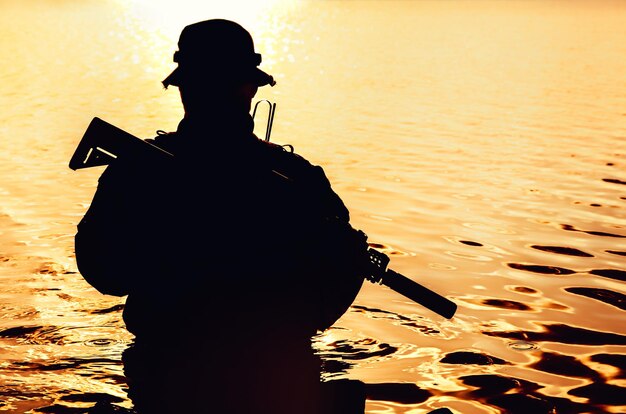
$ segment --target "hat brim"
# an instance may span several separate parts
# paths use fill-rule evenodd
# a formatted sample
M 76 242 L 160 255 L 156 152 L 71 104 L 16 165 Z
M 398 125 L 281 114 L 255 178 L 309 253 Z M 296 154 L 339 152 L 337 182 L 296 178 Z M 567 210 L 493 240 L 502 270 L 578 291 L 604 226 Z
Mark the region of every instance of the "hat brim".
M 249 79 L 259 87 L 267 85 L 273 86 L 277 83 L 272 76 L 263 71 L 256 67 L 251 71 Z M 179 66 L 166 77 L 162 82 L 162 83 L 166 89 L 169 85 L 180 86 L 186 76 Z

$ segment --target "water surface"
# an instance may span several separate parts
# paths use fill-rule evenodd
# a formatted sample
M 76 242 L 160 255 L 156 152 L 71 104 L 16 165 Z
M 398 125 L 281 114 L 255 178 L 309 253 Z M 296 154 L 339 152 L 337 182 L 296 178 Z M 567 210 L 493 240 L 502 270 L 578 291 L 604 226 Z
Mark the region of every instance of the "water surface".
M 365 284 L 351 310 L 317 339 L 316 347 L 326 360 L 325 378 L 354 378 L 369 383 L 401 384 L 419 387 L 379 395 L 367 403 L 367 413 L 423 413 L 445 406 L 457 413 L 626 413 L 626 291 L 626 83 L 626 3 L 615 1 L 333 1 L 271 2 L 214 6 L 182 1 L 179 9 L 160 1 L 3 1 L 0 5 L 0 85 L 0 280 L 0 410 L 17 413 L 78 412 L 103 399 L 130 410 L 120 356 L 132 341 L 120 318 L 124 300 L 99 294 L 78 275 L 73 252 L 74 228 L 90 203 L 101 168 L 72 172 L 66 165 L 89 120 L 96 115 L 141 137 L 153 137 L 157 129 L 173 130 L 182 115 L 176 89 L 163 90 L 159 83 L 174 66 L 171 58 L 181 28 L 190 22 L 213 17 L 234 18 L 250 29 L 263 56 L 263 67 L 278 79 L 277 87 L 260 91 L 258 97 L 278 103 L 271 141 L 288 144 L 324 169 L 351 211 L 353 224 L 367 233 L 370 242 L 391 256 L 391 267 L 457 302 L 458 314 L 449 321 L 381 286 Z

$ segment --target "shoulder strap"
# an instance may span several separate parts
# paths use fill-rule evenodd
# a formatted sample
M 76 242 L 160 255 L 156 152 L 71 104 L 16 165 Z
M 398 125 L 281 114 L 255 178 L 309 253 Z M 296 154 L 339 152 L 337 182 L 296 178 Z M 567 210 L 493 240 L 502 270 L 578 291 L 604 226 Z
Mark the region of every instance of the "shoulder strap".
M 156 133 L 157 135 L 153 138 L 145 139 L 149 142 L 171 153 L 175 153 L 175 147 L 177 132 L 168 132 L 161 130 L 157 130 Z

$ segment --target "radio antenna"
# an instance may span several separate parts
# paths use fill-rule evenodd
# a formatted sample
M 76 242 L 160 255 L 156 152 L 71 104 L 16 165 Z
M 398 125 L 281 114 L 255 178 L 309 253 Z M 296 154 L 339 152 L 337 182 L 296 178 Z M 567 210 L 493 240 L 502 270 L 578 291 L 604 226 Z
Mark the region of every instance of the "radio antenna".
M 266 126 L 265 141 L 268 142 L 270 141 L 270 137 L 271 131 L 273 125 L 273 121 L 276 108 L 276 103 L 273 103 L 266 99 L 264 99 L 257 102 L 254 106 L 252 117 L 254 119 L 257 109 L 258 105 L 262 103 L 267 103 L 269 108 L 268 111 L 268 118 Z

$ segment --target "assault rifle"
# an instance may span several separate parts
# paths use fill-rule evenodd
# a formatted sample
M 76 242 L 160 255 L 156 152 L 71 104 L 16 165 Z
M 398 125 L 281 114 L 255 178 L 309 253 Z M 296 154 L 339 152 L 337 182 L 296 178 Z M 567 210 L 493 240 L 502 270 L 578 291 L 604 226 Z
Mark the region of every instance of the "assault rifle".
M 168 159 L 174 155 L 145 140 L 139 138 L 95 116 L 89 125 L 69 162 L 69 167 L 74 170 L 106 165 L 117 159 L 132 158 L 133 154 L 139 154 L 143 157 L 153 157 L 157 159 Z M 381 252 L 372 248 L 367 248 L 368 263 L 365 278 L 373 283 L 385 285 L 400 294 L 424 306 L 434 312 L 448 319 L 452 318 L 456 311 L 457 305 L 448 299 L 404 276 L 388 268 L 390 260 L 388 256 Z M 269 141 L 269 132 L 265 138 Z

